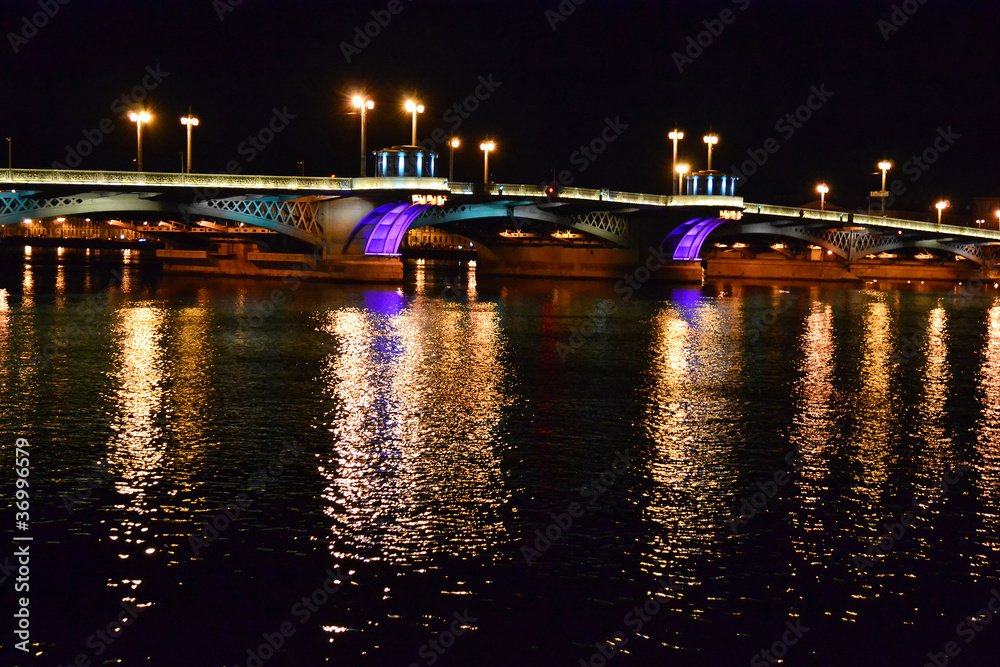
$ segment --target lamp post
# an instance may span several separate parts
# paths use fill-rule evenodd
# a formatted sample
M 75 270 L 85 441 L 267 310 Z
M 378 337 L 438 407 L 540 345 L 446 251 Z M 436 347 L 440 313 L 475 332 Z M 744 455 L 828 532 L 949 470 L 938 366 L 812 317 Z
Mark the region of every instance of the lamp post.
M 713 133 L 711 133 L 703 137 L 703 141 L 707 144 L 708 150 L 708 163 L 707 170 L 711 172 L 712 166 L 712 152 L 713 148 L 719 141 L 719 136 Z
M 8 144 L 8 180 L 12 181 L 12 137 L 5 137 Z
M 417 114 L 424 112 L 424 105 L 416 103 L 412 100 L 406 100 L 404 109 L 412 114 L 412 140 L 411 145 L 416 146 L 417 144 Z
M 188 115 L 180 119 L 182 124 L 186 126 L 187 132 L 187 173 L 190 174 L 192 170 L 192 128 L 199 125 L 199 119 L 191 115 L 190 108 Z
M 684 193 L 683 180 L 685 175 L 689 172 L 689 166 L 686 164 L 681 164 L 676 166 L 675 170 L 678 175 L 678 179 L 680 183 L 679 192 L 682 196 Z
M 943 210 L 950 206 L 950 202 L 946 200 L 941 200 L 936 203 L 935 206 L 938 212 L 938 224 L 940 225 L 942 222 L 942 218 Z
M 137 172 L 143 172 L 142 157 L 142 125 L 149 122 L 151 119 L 150 113 L 143 111 L 134 111 L 129 114 L 130 121 L 135 122 L 137 127 Z
M 489 184 L 489 177 L 488 158 L 490 151 L 494 151 L 496 144 L 492 141 L 481 142 L 480 149 L 484 151 L 484 184 Z
M 460 141 L 457 137 L 450 139 L 449 144 L 450 153 L 449 158 L 449 182 L 453 181 L 454 156 L 454 152 L 456 148 L 460 146 Z
M 829 187 L 825 184 L 821 184 L 817 186 L 817 191 L 821 196 L 821 211 L 825 209 L 825 196 L 829 191 Z
M 361 138 L 360 177 L 366 177 L 366 161 L 365 138 L 366 116 L 367 111 L 373 109 L 374 105 L 373 100 L 367 99 L 361 95 L 354 95 L 352 99 L 352 103 L 355 108 L 360 109 L 361 117 Z
M 887 171 L 893 167 L 892 163 L 888 161 L 882 161 L 877 164 L 882 173 L 882 183 L 880 192 L 881 208 L 881 212 L 884 217 L 885 214 L 885 199 L 887 198 L 886 181 Z
M 676 173 L 678 152 L 678 141 L 684 139 L 684 132 L 675 129 L 668 133 L 668 138 L 672 140 L 673 144 L 673 150 L 672 165 L 671 169 L 672 175 L 673 190 L 672 194 L 677 195 L 678 193 L 678 186 Z

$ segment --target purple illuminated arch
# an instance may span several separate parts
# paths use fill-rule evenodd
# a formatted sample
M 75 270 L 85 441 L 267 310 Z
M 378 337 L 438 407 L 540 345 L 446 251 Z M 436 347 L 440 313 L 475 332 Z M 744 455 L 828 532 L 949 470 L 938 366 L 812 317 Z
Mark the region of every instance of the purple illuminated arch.
M 398 255 L 402 239 L 412 222 L 432 205 L 426 204 L 403 203 L 386 204 L 375 209 L 359 222 L 354 231 L 352 237 L 365 226 L 371 226 L 364 251 L 364 255 Z
M 673 249 L 673 259 L 684 261 L 700 260 L 699 254 L 703 244 L 710 233 L 727 221 L 723 218 L 714 217 L 693 219 L 681 224 L 668 235 L 664 242 L 666 246 Z

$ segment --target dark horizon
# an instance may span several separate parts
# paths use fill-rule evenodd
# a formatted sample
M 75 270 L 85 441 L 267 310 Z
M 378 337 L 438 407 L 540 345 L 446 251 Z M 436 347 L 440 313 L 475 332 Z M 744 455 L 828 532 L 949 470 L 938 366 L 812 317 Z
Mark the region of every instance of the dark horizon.
M 489 4 L 378 2 L 332 10 L 315 2 L 288 8 L 277 2 L 90 2 L 7 2 L 0 17 L 5 37 L 3 68 L 11 100 L 0 113 L 0 138 L 12 136 L 14 167 L 47 168 L 68 163 L 69 148 L 93 144 L 78 169 L 132 170 L 136 126 L 121 116 L 134 90 L 154 117 L 143 136 L 145 171 L 179 171 L 186 138 L 179 119 L 190 107 L 201 123 L 194 131 L 193 170 L 221 172 L 234 160 L 243 173 L 297 174 L 304 160 L 306 175 L 358 176 L 359 122 L 348 102 L 353 91 L 364 90 L 377 104 L 367 118 L 368 150 L 410 142 L 410 123 L 402 102 L 409 95 L 427 106 L 418 123 L 421 142 L 455 134 L 464 142 L 455 154 L 455 180 L 482 179 L 481 140 L 491 137 L 499 146 L 490 156 L 491 177 L 498 182 L 541 183 L 568 171 L 574 186 L 669 193 L 670 131 L 675 125 L 687 133 L 679 154 L 696 169 L 706 168 L 702 136 L 711 130 L 721 137 L 712 166 L 729 172 L 762 163 L 738 190 L 746 199 L 794 205 L 816 200 L 815 185 L 826 181 L 831 205 L 864 208 L 868 192 L 881 187 L 876 163 L 885 157 L 895 164 L 888 181 L 900 180 L 907 190 L 894 207 L 927 212 L 940 197 L 952 200 L 954 214 L 971 217 L 972 198 L 997 196 L 992 170 L 992 113 L 1000 101 L 989 49 L 1000 12 L 994 5 L 905 2 L 848 3 L 735 0 L 706 3 L 640 3 L 624 8 L 599 0 Z M 282 127 L 266 147 L 248 141 L 278 115 Z M 579 149 L 603 135 L 606 149 L 591 155 Z M 448 148 L 433 141 L 442 158 L 438 174 L 446 177 Z

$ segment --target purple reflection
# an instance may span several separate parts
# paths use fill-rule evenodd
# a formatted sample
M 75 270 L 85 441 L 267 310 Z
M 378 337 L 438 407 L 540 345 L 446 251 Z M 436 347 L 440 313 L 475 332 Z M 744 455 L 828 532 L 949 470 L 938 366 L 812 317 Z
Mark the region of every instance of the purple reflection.
M 364 301 L 366 310 L 387 317 L 391 317 L 396 315 L 403 310 L 405 303 L 405 297 L 396 290 L 369 290 L 364 292 Z

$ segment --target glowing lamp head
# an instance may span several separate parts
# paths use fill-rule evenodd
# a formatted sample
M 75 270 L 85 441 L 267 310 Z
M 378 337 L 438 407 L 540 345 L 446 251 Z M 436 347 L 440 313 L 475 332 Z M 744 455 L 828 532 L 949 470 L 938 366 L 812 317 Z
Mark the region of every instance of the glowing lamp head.
M 817 186 L 817 192 L 825 195 L 825 194 L 829 193 L 829 188 L 826 184 L 821 184 Z
M 883 161 L 878 163 L 878 168 L 883 171 L 889 171 L 893 166 L 892 162 L 887 161 Z
M 712 145 L 716 145 L 719 141 L 719 137 L 714 134 L 710 134 L 703 137 L 703 141 L 707 144 Z
M 129 119 L 133 122 L 148 123 L 151 119 L 150 113 L 142 111 L 143 112 L 131 112 L 129 115 Z
M 189 116 L 181 118 L 181 123 L 184 125 L 189 125 L 194 127 L 199 125 L 199 119 L 194 117 Z
M 495 150 L 495 144 L 492 140 L 487 142 L 482 142 L 479 149 L 489 152 Z
M 949 207 L 950 206 L 950 202 L 946 200 L 943 200 L 936 203 L 935 206 L 939 211 L 943 210 Z
M 362 109 L 362 108 L 370 110 L 374 108 L 374 101 L 366 99 L 360 95 L 354 95 L 352 98 L 352 104 L 354 108 Z
M 684 139 L 684 133 L 678 130 L 674 130 L 668 133 L 668 138 L 672 140 L 680 140 Z
M 405 104 L 405 111 L 412 113 L 422 113 L 424 110 L 424 105 L 416 103 L 412 100 L 407 100 Z
M 460 140 L 457 138 L 452 138 L 450 142 L 450 146 L 453 148 L 458 148 L 460 144 Z
M 683 175 L 689 172 L 689 165 L 685 164 L 679 164 L 676 168 L 677 174 Z

